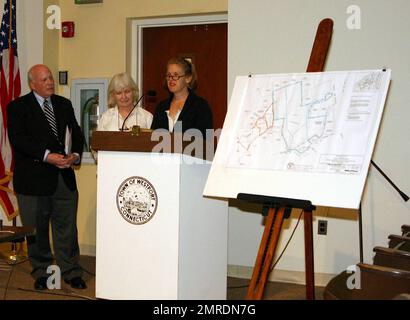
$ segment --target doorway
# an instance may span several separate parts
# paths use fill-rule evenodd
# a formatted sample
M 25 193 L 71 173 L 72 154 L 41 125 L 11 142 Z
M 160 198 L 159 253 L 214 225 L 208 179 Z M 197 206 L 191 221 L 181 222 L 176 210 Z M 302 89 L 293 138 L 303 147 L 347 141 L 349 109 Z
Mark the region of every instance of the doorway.
M 227 22 L 220 23 L 203 23 L 180 25 L 143 27 L 141 31 L 141 59 L 140 82 L 141 92 L 152 90 L 157 91 L 157 96 L 144 99 L 143 105 L 149 112 L 153 113 L 157 104 L 168 97 L 168 92 L 164 87 L 164 82 L 166 71 L 166 63 L 172 57 L 180 57 L 189 58 L 195 65 L 198 75 L 198 86 L 196 93 L 207 100 L 213 113 L 214 128 L 222 128 L 227 109 Z

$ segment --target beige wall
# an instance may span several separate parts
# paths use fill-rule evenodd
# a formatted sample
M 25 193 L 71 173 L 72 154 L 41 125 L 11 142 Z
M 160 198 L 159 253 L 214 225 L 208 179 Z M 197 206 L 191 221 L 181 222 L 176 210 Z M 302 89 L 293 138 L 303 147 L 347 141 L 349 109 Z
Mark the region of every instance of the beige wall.
M 227 0 L 177 0 L 173 1 L 165 0 L 145 0 L 141 1 L 129 0 L 104 0 L 103 4 L 83 5 L 75 5 L 73 1 L 60 1 L 63 21 L 75 21 L 75 38 L 60 38 L 59 63 L 59 68 L 69 71 L 69 80 L 74 78 L 109 77 L 116 73 L 125 71 L 126 65 L 126 32 L 127 27 L 126 18 L 135 18 L 206 13 L 210 13 L 227 11 Z
M 76 172 L 79 196 L 78 213 L 78 232 L 81 254 L 88 255 L 95 255 L 96 233 L 96 196 L 97 192 L 96 181 L 96 165 L 91 165 L 83 164 Z
M 43 37 L 44 41 L 43 42 L 43 59 L 44 63 L 48 65 L 54 76 L 57 77 L 59 68 L 59 42 L 60 34 L 61 30 L 55 29 L 51 30 L 47 28 L 47 18 L 51 15 L 47 13 L 47 8 L 51 5 L 59 5 L 60 0 L 43 0 L 43 25 L 44 33 Z
M 71 0 L 56 1 L 50 0 L 44 0 L 44 7 L 45 21 L 47 17 L 47 5 L 54 4 L 60 5 L 62 16 L 62 21 L 75 21 L 75 38 L 64 38 L 60 36 L 62 30 L 52 30 L 44 29 L 44 63 L 50 66 L 56 77 L 58 70 L 67 70 L 70 84 L 72 79 L 81 78 L 108 78 L 116 73 L 125 71 L 129 44 L 127 44 L 127 18 L 147 18 L 171 16 L 214 13 L 227 11 L 227 0 L 177 0 L 173 1 L 165 0 L 106 0 L 101 4 L 77 5 Z M 95 254 L 96 219 L 96 166 L 91 164 L 82 164 L 81 168 L 76 171 L 79 193 L 78 228 L 81 253 L 91 255 Z M 57 92 L 69 98 L 70 86 L 60 86 Z

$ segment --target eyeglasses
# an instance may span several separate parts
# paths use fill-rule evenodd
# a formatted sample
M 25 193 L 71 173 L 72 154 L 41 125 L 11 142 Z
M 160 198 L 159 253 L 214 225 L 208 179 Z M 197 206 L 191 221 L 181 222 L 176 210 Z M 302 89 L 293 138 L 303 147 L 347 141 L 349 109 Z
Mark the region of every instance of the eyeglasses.
M 186 75 L 175 75 L 167 74 L 166 77 L 167 80 L 171 80 L 171 79 L 175 81 L 176 81 L 185 76 Z

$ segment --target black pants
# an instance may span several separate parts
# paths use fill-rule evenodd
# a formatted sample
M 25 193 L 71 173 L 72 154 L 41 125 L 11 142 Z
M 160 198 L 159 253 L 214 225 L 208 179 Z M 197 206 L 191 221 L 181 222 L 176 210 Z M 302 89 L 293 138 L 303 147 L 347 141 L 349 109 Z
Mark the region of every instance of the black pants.
M 43 277 L 48 277 L 47 270 L 48 266 L 53 264 L 53 257 L 51 252 L 49 234 L 49 224 L 52 228 L 53 247 L 56 261 L 61 270 L 61 277 L 68 280 L 82 275 L 82 270 L 79 264 L 79 251 L 76 222 L 77 216 L 78 192 L 69 190 L 66 185 L 60 173 L 59 175 L 57 188 L 53 196 L 37 196 L 17 194 L 17 197 L 21 219 L 24 226 L 31 226 L 36 228 L 35 236 L 27 237 L 28 251 L 29 257 L 32 267 L 32 274 L 34 278 Z

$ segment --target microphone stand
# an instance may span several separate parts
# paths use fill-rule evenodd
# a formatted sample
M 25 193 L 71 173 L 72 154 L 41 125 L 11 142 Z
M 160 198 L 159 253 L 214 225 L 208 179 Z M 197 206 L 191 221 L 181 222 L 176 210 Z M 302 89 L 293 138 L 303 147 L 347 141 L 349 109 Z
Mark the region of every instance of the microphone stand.
M 124 120 L 120 130 L 122 132 L 124 131 L 124 127 L 127 120 L 137 106 L 138 104 L 145 95 L 144 93 L 137 101 L 134 105 L 133 107 Z
M 405 202 L 409 201 L 409 196 L 399 189 L 394 183 L 383 171 L 372 159 L 371 163 L 389 183 L 400 195 Z M 360 201 L 358 212 L 359 214 L 359 226 L 360 256 L 360 262 L 363 263 L 363 247 L 362 226 L 362 206 Z
M 152 90 L 150 90 L 145 93 L 141 95 L 141 96 L 134 105 L 133 107 L 124 120 L 122 126 L 120 130 L 122 132 L 124 131 L 124 127 L 127 120 L 139 103 L 146 95 L 151 96 L 156 96 L 156 91 Z M 136 133 L 138 136 L 140 129 L 139 131 L 139 127 L 136 122 L 136 125 L 132 127 L 132 132 Z

